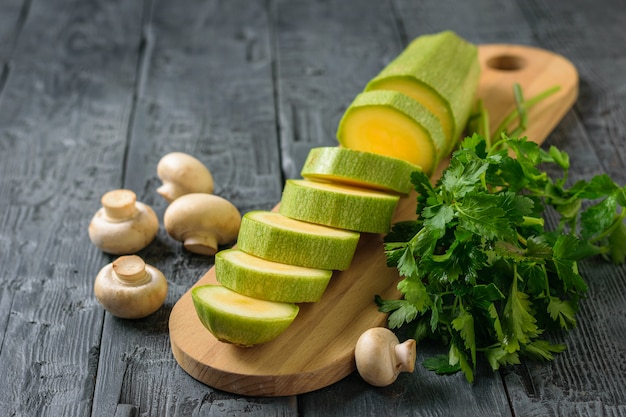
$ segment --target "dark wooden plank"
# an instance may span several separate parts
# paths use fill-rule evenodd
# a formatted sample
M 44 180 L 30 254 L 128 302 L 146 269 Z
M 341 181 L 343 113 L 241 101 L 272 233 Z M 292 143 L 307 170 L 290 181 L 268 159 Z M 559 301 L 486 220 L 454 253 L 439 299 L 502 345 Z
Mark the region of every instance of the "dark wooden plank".
M 276 133 L 270 43 L 266 10 L 263 3 L 209 2 L 188 1 L 177 6 L 155 3 L 152 20 L 144 28 L 143 60 L 139 68 L 142 78 L 137 86 L 138 102 L 134 115 L 125 186 L 137 190 L 160 212 L 167 204 L 153 191 L 157 188 L 156 163 L 167 152 L 178 151 L 190 153 L 206 164 L 214 175 L 215 193 L 234 202 L 242 213 L 254 209 L 271 209 L 279 199 L 282 187 Z
M 374 388 L 363 381 L 357 373 L 352 374 L 344 380 L 317 392 L 299 397 L 301 408 L 307 416 L 415 416 L 509 416 L 511 413 L 498 376 L 495 377 L 486 364 L 481 364 L 477 370 L 475 384 L 469 385 L 462 374 L 443 376 L 437 375 L 421 366 L 421 362 L 427 357 L 437 354 L 446 353 L 439 347 L 426 344 L 418 346 L 417 365 L 415 371 L 410 374 L 406 373 L 400 374 L 394 383 L 386 387 Z
M 29 3 L 13 26 L 20 32 L 11 37 L 11 67 L 0 100 L 0 224 L 2 228 L 1 273 L 3 292 L 3 320 L 7 320 L 0 358 L 0 408 L 5 415 L 30 415 L 49 416 L 90 414 L 96 375 L 103 313 L 92 296 L 93 275 L 107 259 L 90 244 L 87 234 L 88 220 L 97 207 L 100 193 L 106 186 L 121 184 L 120 166 L 128 121 L 127 108 L 131 105 L 141 7 L 128 2 L 88 2 L 59 0 Z M 102 59 L 113 52 L 117 59 Z
M 274 7 L 274 29 L 276 33 L 278 110 L 283 169 L 287 178 L 299 177 L 300 171 L 310 148 L 317 146 L 337 146 L 336 129 L 343 113 L 352 100 L 363 88 L 371 76 L 396 54 L 400 47 L 400 39 L 388 6 L 385 2 L 369 1 L 356 2 L 334 1 L 277 1 Z
M 6 3 L 0 3 L 0 101 L 10 72 L 10 61 L 14 48 L 15 43 L 19 36 L 22 26 L 22 1 L 14 1 Z M 11 284 L 2 274 L 0 277 L 0 312 L 6 312 L 10 311 L 14 288 L 11 288 Z M 8 234 L 0 233 L 0 251 L 7 254 L 12 243 Z M 7 313 L 0 321 L 0 346 L 2 346 L 6 327 L 10 316 Z M 7 177 L 3 175 L 0 179 L 0 201 L 6 201 L 4 193 L 8 191 L 8 184 L 5 183 Z M 3 146 L 0 140 L 0 152 L 6 153 Z M 0 225 L 5 225 L 3 221 Z M 4 230 L 3 226 L 0 230 Z
M 134 109 L 129 109 L 133 117 L 123 186 L 135 191 L 142 200 L 153 206 L 161 218 L 167 204 L 156 192 L 159 182 L 155 172 L 158 161 L 167 152 L 178 151 L 190 153 L 205 163 L 214 175 L 215 193 L 233 202 L 243 212 L 254 209 L 269 209 L 279 201 L 282 185 L 277 142 L 270 42 L 266 9 L 263 2 L 236 1 L 220 2 L 181 1 L 149 3 L 142 31 L 143 35 Z M 132 411 L 140 415 L 165 415 L 178 416 L 201 415 L 297 415 L 295 398 L 262 399 L 244 398 L 217 391 L 194 380 L 180 368 L 171 353 L 167 328 L 170 310 L 180 297 L 212 266 L 213 258 L 188 253 L 161 228 L 156 241 L 140 253 L 144 259 L 164 272 L 169 282 L 169 293 L 163 309 L 145 319 L 133 321 L 116 319 L 107 314 L 104 325 L 99 372 L 95 393 L 93 415 L 97 416 Z
M 626 77 L 623 70 L 626 65 L 626 54 L 622 45 L 626 37 L 626 33 L 623 29 L 626 19 L 626 3 L 616 0 L 604 0 L 590 11 L 589 3 L 583 0 L 579 0 L 557 5 L 546 1 L 535 1 L 523 4 L 524 11 L 528 16 L 534 31 L 540 43 L 567 56 L 578 68 L 580 75 L 580 96 L 576 108 L 576 112 L 586 132 L 580 142 L 590 142 L 596 162 L 585 159 L 592 156 L 575 154 L 574 158 L 585 157 L 579 165 L 583 167 L 592 167 L 595 169 L 585 174 L 608 172 L 621 183 L 626 183 L 626 174 L 623 169 L 626 158 L 624 139 L 626 133 L 624 117 L 626 110 L 624 85 Z
M 24 24 L 26 15 L 30 6 L 30 1 L 26 0 L 11 0 L 0 3 L 0 64 L 4 66 L 9 64 L 9 61 Z
M 406 0 L 391 0 L 403 35 L 403 41 L 409 41 L 420 34 L 436 32 L 446 30 L 452 30 L 469 41 L 477 43 L 511 43 L 529 45 L 535 43 L 532 34 L 518 4 L 516 1 L 480 0 L 462 3 L 452 0 L 446 0 L 434 2 L 418 2 Z
M 521 4 L 538 42 L 545 47 L 563 53 L 577 66 L 580 76 L 580 95 L 574 113 L 569 116 L 552 137 L 552 143 L 567 151 L 571 160 L 571 181 L 590 178 L 594 174 L 607 173 L 620 184 L 626 184 L 626 145 L 623 140 L 626 133 L 625 105 L 626 95 L 626 75 L 623 70 L 626 66 L 626 51 L 621 47 L 626 41 L 626 32 L 622 29 L 626 23 L 626 6 L 624 2 L 607 0 L 595 5 L 591 13 L 588 2 L 581 0 L 568 2 L 533 1 Z M 588 296 L 581 303 L 577 327 L 567 334 L 555 334 L 554 341 L 564 343 L 569 349 L 549 364 L 526 363 L 505 376 L 515 413 L 519 415 L 560 415 L 565 416 L 626 415 L 626 317 L 624 313 L 626 286 L 626 265 L 616 266 L 599 259 L 580 262 L 580 272 L 589 284 Z
M 161 230 L 156 242 L 140 254 L 170 277 L 170 293 L 164 309 L 144 320 L 124 321 L 105 315 L 92 296 L 92 281 L 100 267 L 112 259 L 90 246 L 85 229 L 103 191 L 123 186 L 133 189 L 162 216 L 166 204 L 155 194 L 157 158 L 171 150 L 182 150 L 201 156 L 216 175 L 217 193 L 233 200 L 242 211 L 273 206 L 280 199 L 280 159 L 276 152 L 276 126 L 279 130 L 285 177 L 296 177 L 309 147 L 335 144 L 334 133 L 343 110 L 371 76 L 399 52 L 403 44 L 417 34 L 452 28 L 473 41 L 530 43 L 555 50 L 571 58 L 581 71 L 581 93 L 578 105 L 547 142 L 562 147 L 572 155 L 573 179 L 606 171 L 624 184 L 624 65 L 625 9 L 621 0 L 554 2 L 543 1 L 413 2 L 271 1 L 269 22 L 265 2 L 155 3 L 5 0 L 0 3 L 0 294 L 0 371 L 6 376 L 0 383 L 0 409 L 10 415 L 91 415 L 95 389 L 94 415 L 201 415 L 210 414 L 298 415 L 295 399 L 251 399 L 218 392 L 194 381 L 177 367 L 168 349 L 167 317 L 174 302 L 211 264 L 213 260 L 189 255 Z M 527 363 L 502 374 L 516 415 L 626 415 L 624 296 L 626 270 L 594 260 L 580 265 L 590 282 L 590 293 L 579 315 L 579 327 L 568 335 L 554 335 L 570 348 L 552 364 Z M 459 377 L 438 377 L 419 367 L 388 388 L 371 389 L 355 374 L 332 386 L 300 398 L 300 415 L 402 415 L 508 414 L 500 382 L 483 369 L 476 386 L 470 387 Z M 278 116 L 274 114 L 272 83 L 272 41 L 276 47 Z

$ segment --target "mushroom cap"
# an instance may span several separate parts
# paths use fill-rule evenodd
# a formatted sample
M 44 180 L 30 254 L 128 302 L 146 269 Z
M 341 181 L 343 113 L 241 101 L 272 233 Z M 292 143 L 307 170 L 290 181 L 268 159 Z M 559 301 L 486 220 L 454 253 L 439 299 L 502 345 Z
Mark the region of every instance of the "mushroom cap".
M 214 187 L 214 181 L 211 173 L 207 167 L 200 161 L 191 155 L 181 152 L 174 152 L 166 154 L 162 157 L 157 166 L 157 174 L 163 183 L 156 191 L 169 202 L 173 201 L 183 195 L 194 193 L 213 193 Z
M 143 203 L 136 201 L 136 194 L 129 190 L 120 189 L 107 192 L 101 200 L 103 206 L 95 213 L 90 222 L 88 231 L 91 242 L 104 252 L 116 255 L 132 254 L 142 249 L 152 242 L 158 233 L 159 225 L 158 217 L 151 207 Z
M 94 282 L 94 294 L 99 302 L 108 312 L 117 317 L 129 319 L 143 318 L 156 311 L 162 306 L 166 298 L 168 290 L 167 281 L 161 271 L 154 267 L 146 264 L 139 256 L 131 255 L 120 257 L 100 270 Z
M 179 197 L 169 205 L 164 214 L 164 225 L 169 235 L 176 240 L 183 242 L 185 248 L 191 252 L 206 255 L 213 255 L 217 252 L 218 246 L 235 241 L 237 237 L 241 223 L 241 215 L 238 209 L 229 201 L 221 197 L 212 194 L 198 193 L 191 193 Z

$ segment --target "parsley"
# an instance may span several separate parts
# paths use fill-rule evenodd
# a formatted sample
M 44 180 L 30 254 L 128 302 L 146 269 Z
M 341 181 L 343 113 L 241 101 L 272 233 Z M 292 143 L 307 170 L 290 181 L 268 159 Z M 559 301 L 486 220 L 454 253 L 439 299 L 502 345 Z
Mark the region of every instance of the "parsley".
M 473 381 L 478 356 L 483 355 L 494 371 L 505 365 L 519 363 L 521 357 L 549 361 L 566 347 L 545 340 L 546 331 L 552 329 L 569 329 L 575 326 L 579 300 L 585 296 L 587 285 L 578 270 L 577 261 L 600 254 L 617 263 L 623 262 L 626 256 L 626 227 L 623 221 L 626 214 L 626 187 L 620 187 L 604 174 L 566 188 L 569 159 L 567 154 L 552 147 L 546 152 L 535 143 L 501 134 L 501 139 L 492 145 L 478 133 L 466 138 L 452 156 L 449 166 L 435 185 L 424 173 L 414 172 L 411 179 L 418 194 L 416 220 L 397 223 L 385 238 L 385 249 L 388 265 L 397 268 L 402 278 L 398 287 L 404 298 L 397 300 L 376 299 L 380 311 L 389 313 L 389 328 L 397 328 L 411 322 L 417 342 L 428 337 L 448 344 L 448 354 L 426 360 L 425 367 L 439 373 L 463 372 L 469 382 Z M 542 214 L 549 208 L 556 211 L 560 220 L 554 230 L 546 230 Z M 555 164 L 562 172 L 562 177 L 554 181 L 538 167 L 544 164 Z

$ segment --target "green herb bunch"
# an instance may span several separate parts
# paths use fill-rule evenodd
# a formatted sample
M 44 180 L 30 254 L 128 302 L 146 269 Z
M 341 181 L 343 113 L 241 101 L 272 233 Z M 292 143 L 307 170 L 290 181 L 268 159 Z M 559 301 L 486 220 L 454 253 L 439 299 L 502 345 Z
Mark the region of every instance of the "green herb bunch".
M 463 141 L 437 183 L 433 185 L 429 177 L 418 171 L 411 175 L 417 194 L 417 220 L 397 223 L 385 239 L 385 249 L 389 266 L 397 267 L 402 278 L 397 287 L 404 297 L 399 300 L 376 299 L 380 310 L 389 313 L 389 327 L 393 329 L 411 323 L 414 327 L 414 338 L 419 341 L 426 338 L 438 339 L 449 346 L 448 354 L 428 359 L 424 365 L 439 373 L 463 372 L 469 382 L 473 381 L 478 355 L 484 355 L 493 370 L 505 365 L 519 363 L 522 356 L 540 360 L 550 360 L 566 347 L 546 341 L 545 332 L 551 329 L 569 329 L 575 326 L 579 300 L 585 296 L 587 286 L 578 269 L 577 262 L 590 256 L 603 255 L 617 263 L 623 262 L 626 255 L 626 228 L 623 219 L 626 214 L 626 191 L 604 174 L 566 188 L 569 156 L 552 146 L 547 152 L 533 142 L 501 135 L 501 139 L 491 145 L 478 133 Z M 543 216 L 546 209 L 554 210 L 560 218 L 556 230 L 546 230 Z M 564 175 L 554 181 L 538 167 L 554 163 Z

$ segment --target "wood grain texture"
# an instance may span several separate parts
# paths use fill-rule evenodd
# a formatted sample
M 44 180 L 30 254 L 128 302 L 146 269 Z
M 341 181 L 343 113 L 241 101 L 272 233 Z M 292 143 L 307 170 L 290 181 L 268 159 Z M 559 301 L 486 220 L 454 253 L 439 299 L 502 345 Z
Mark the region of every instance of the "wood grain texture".
M 512 416 L 506 397 L 501 379 L 491 371 L 486 363 L 480 363 L 477 369 L 476 382 L 470 386 L 461 374 L 446 376 L 437 375 L 420 365 L 425 359 L 434 355 L 447 353 L 440 347 L 421 343 L 418 350 L 417 365 L 414 372 L 400 374 L 395 382 L 389 386 L 373 389 L 355 372 L 340 382 L 312 393 L 299 396 L 302 413 L 307 416 L 352 416 L 375 417 L 383 415 L 390 416 L 418 416 L 422 417 L 449 416 Z
M 219 192 L 235 201 L 242 210 L 271 208 L 280 197 L 281 179 L 296 177 L 310 146 L 335 144 L 334 133 L 339 118 L 357 91 L 416 35 L 451 28 L 473 42 L 531 44 L 565 55 L 574 62 L 581 76 L 579 100 L 547 140 L 570 153 L 572 181 L 606 171 L 621 184 L 626 183 L 626 108 L 625 6 L 623 0 L 492 0 L 419 2 L 408 0 L 342 2 L 335 0 L 270 0 L 250 1 L 186 0 L 181 2 L 96 0 L 0 0 L 0 373 L 0 414 L 22 416 L 156 415 L 179 416 L 245 415 L 262 416 L 389 416 L 482 415 L 625 416 L 625 269 L 594 260 L 580 265 L 591 286 L 578 317 L 578 328 L 566 335 L 553 335 L 570 348 L 549 364 L 526 363 L 497 374 L 485 372 L 472 387 L 458 376 L 439 377 L 420 368 L 386 388 L 371 388 L 355 373 L 328 387 L 296 397 L 265 398 L 243 397 L 212 389 L 188 376 L 173 359 L 166 326 L 175 301 L 211 267 L 214 260 L 188 254 L 161 229 L 156 241 L 140 254 L 166 272 L 172 288 L 164 309 L 143 321 L 129 322 L 106 315 L 92 296 L 92 281 L 99 268 L 113 259 L 91 246 L 84 229 L 103 192 L 124 185 L 134 189 L 162 215 L 165 205 L 154 192 L 158 184 L 154 169 L 162 153 L 175 148 L 199 155 L 218 177 Z M 434 348 L 426 345 L 419 348 L 424 356 Z M 248 102 L 250 91 L 259 92 Z
M 10 70 L 10 64 L 15 42 L 18 37 L 22 24 L 21 13 L 21 4 L 18 2 L 12 2 L 8 4 L 0 4 L 0 101 L 2 96 Z M 0 312 L 6 312 L 10 311 L 14 289 L 7 275 L 0 276 Z M 3 217 L 0 226 L 0 251 L 3 253 L 8 253 L 12 242 L 11 234 L 5 231 L 12 227 L 13 220 L 9 220 Z M 0 207 L 8 210 L 9 206 L 8 200 L 10 189 L 9 176 L 4 174 L 0 168 L 0 189 Z M 9 317 L 8 314 L 0 320 L 0 346 L 2 346 Z M 4 141 L 0 140 L 0 153 L 8 154 L 10 148 Z M 0 161 L 4 162 L 5 156 L 0 156 Z M 7 266 L 7 273 L 10 269 Z
M 231 201 L 241 212 L 274 204 L 280 198 L 281 178 L 274 111 L 269 34 L 266 10 L 259 3 L 251 4 L 245 1 L 211 2 L 184 1 L 154 3 L 146 2 L 143 21 L 136 30 L 143 35 L 138 51 L 134 106 L 128 110 L 131 115 L 127 155 L 124 164 L 124 187 L 134 190 L 142 200 L 153 207 L 161 220 L 168 203 L 155 192 L 160 183 L 156 175 L 157 162 L 166 152 L 181 151 L 191 154 L 207 165 L 214 177 L 215 193 Z M 119 320 L 107 314 L 103 329 L 99 374 L 94 397 L 93 415 L 108 415 L 134 407 L 140 415 L 201 415 L 224 412 L 239 414 L 254 409 L 288 415 L 295 412 L 292 400 L 285 398 L 271 403 L 245 399 L 236 400 L 191 379 L 177 364 L 171 355 L 167 322 L 173 303 L 213 264 L 213 257 L 204 257 L 188 253 L 161 228 L 157 240 L 139 254 L 149 263 L 160 269 L 170 281 L 168 297 L 162 309 L 147 318 L 135 321 Z
M 626 23 L 626 3 L 617 1 L 609 1 L 594 7 L 593 16 L 585 8 L 588 3 L 581 1 L 562 3 L 531 1 L 520 5 L 530 25 L 546 47 L 566 54 L 576 66 L 580 75 L 580 97 L 573 113 L 569 115 L 555 132 L 550 142 L 569 152 L 571 165 L 570 183 L 582 179 L 590 179 L 592 175 L 607 173 L 619 184 L 626 184 L 626 127 L 625 123 L 626 77 L 623 70 L 626 66 L 626 50 L 618 46 L 626 43 L 626 32 L 622 29 Z M 624 290 L 626 283 L 626 267 L 622 265 L 616 267 L 597 258 L 579 263 L 580 271 L 590 287 L 586 298 L 581 301 L 581 308 L 577 316 L 577 327 L 566 334 L 551 335 L 554 341 L 566 344 L 567 350 L 545 365 L 529 362 L 504 374 L 514 412 L 518 415 L 587 416 L 607 415 L 626 416 L 626 322 Z M 546 221 L 554 223 L 554 218 L 550 215 Z M 585 33 L 579 32 L 577 28 L 586 27 Z M 601 25 L 592 24 L 597 18 Z
M 374 73 L 402 49 L 391 10 L 386 2 L 374 1 L 347 2 L 339 0 L 325 1 L 279 1 L 273 6 L 273 17 L 276 34 L 276 45 L 277 105 L 283 169 L 286 178 L 300 177 L 300 171 L 310 148 L 317 146 L 334 146 L 338 143 L 335 134 L 340 119 L 348 105 Z
M 475 0 L 471 2 L 460 2 L 453 0 L 440 0 L 436 2 L 418 2 L 410 0 L 390 0 L 403 35 L 403 44 L 422 34 L 448 30 L 452 30 L 470 41 L 482 44 L 501 43 L 539 46 L 523 14 L 518 1 L 480 0 Z
M 0 3 L 0 64 L 3 71 L 7 71 L 10 63 L 11 56 L 14 50 L 24 24 L 24 19 L 28 12 L 30 2 L 26 0 L 13 0 Z
M 2 92 L 0 104 L 0 206 L 2 230 L 0 261 L 2 272 L 2 315 L 6 325 L 0 358 L 0 409 L 4 415 L 37 415 L 42 416 L 89 415 L 97 370 L 103 314 L 92 295 L 92 274 L 106 257 L 92 249 L 85 229 L 99 199 L 98 192 L 107 183 L 120 184 L 119 166 L 128 116 L 124 107 L 131 102 L 134 73 L 132 21 L 139 16 L 136 7 L 115 2 L 100 5 L 82 2 L 52 1 L 36 3 L 21 11 L 11 43 L 11 69 Z M 116 49 L 116 61 L 101 60 L 109 49 Z
M 174 355 L 181 366 L 193 377 L 213 387 L 242 395 L 280 396 L 306 393 L 325 387 L 343 378 L 355 370 L 354 347 L 359 336 L 368 328 L 386 325 L 386 315 L 379 312 L 373 300 L 376 295 L 386 299 L 400 297 L 396 287 L 399 278 L 396 269 L 387 267 L 382 242 L 383 235 L 362 234 L 350 268 L 344 271 L 335 271 L 322 299 L 316 303 L 301 304 L 299 313 L 292 325 L 276 339 L 268 343 L 245 349 L 220 342 L 203 327 L 195 311 L 189 290 L 174 306 L 170 319 L 170 337 Z M 479 59 L 482 70 L 477 96 L 489 111 L 493 130 L 515 107 L 515 102 L 509 90 L 513 82 L 518 82 L 530 97 L 558 84 L 562 89 L 528 112 L 528 117 L 532 122 L 527 134 L 540 144 L 575 102 L 578 90 L 578 75 L 572 64 L 564 58 L 537 48 L 512 45 L 485 45 L 479 47 Z M 415 218 L 415 196 L 401 199 L 392 222 Z M 214 267 L 195 284 L 217 284 Z M 513 60 L 520 64 L 515 69 L 500 66 L 502 59 Z

